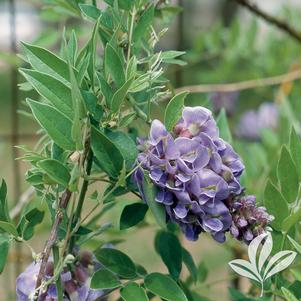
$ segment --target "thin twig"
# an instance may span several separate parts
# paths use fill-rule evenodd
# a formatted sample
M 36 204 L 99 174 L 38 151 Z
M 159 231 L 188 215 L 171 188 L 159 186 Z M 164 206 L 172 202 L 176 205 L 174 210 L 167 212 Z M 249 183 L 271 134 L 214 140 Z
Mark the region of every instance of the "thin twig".
M 41 286 L 43 280 L 45 276 L 46 268 L 47 263 L 50 255 L 51 250 L 55 243 L 56 242 L 59 228 L 64 216 L 62 211 L 66 208 L 68 204 L 72 194 L 67 188 L 63 193 L 60 200 L 59 208 L 57 211 L 54 222 L 52 226 L 52 227 L 49 239 L 47 240 L 46 244 L 42 253 L 42 258 L 39 273 L 37 277 L 36 288 L 35 297 L 34 295 L 34 300 L 37 300 L 40 294 Z M 45 299 L 44 298 L 43 295 L 41 301 Z
M 251 3 L 247 0 L 233 0 L 237 3 L 245 7 L 250 11 L 263 19 L 269 23 L 272 24 L 280 29 L 298 41 L 301 42 L 301 31 L 299 31 L 294 28 L 284 20 L 282 20 L 270 15 L 259 8 L 256 4 L 252 3 Z
M 291 72 L 276 76 L 264 78 L 250 80 L 238 82 L 222 84 L 208 84 L 196 85 L 186 86 L 175 89 L 175 94 L 185 91 L 192 93 L 200 93 L 223 92 L 228 92 L 239 91 L 256 88 L 269 86 L 273 86 L 288 82 L 291 82 L 296 80 L 301 79 L 301 68 Z

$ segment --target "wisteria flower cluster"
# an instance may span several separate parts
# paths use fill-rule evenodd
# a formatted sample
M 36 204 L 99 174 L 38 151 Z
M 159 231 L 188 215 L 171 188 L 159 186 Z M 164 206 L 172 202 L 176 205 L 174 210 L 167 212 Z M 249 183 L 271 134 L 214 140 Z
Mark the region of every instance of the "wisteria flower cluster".
M 232 216 L 232 224 L 230 228 L 230 232 L 234 237 L 247 243 L 251 242 L 255 237 L 264 233 L 267 225 L 272 221 L 273 221 L 274 217 L 268 214 L 266 208 L 262 206 L 257 208 L 256 203 L 256 199 L 254 195 L 249 195 L 236 200 L 232 200 L 228 205 Z
M 104 295 L 104 290 L 95 290 L 90 288 L 89 282 L 92 272 L 97 268 L 99 268 L 99 263 L 95 261 L 95 259 L 92 253 L 87 251 L 81 251 L 78 256 L 78 260 L 72 264 L 71 268 L 67 267 L 61 272 L 60 277 L 62 283 L 64 296 L 64 300 L 79 301 L 93 301 Z M 33 262 L 28 266 L 24 272 L 19 275 L 16 282 L 16 287 L 17 301 L 30 301 L 34 294 L 37 277 L 40 267 L 40 262 Z M 56 284 L 50 284 L 43 296 L 44 300 L 49 301 L 58 301 L 57 294 Z M 51 258 L 47 263 L 45 279 L 46 281 L 52 278 L 54 273 L 54 266 L 53 261 Z M 39 300 L 42 298 L 40 295 Z
M 216 241 L 225 242 L 225 233 L 235 224 L 233 217 L 234 209 L 228 203 L 229 197 L 238 196 L 242 193 L 243 189 L 240 183 L 240 176 L 244 170 L 244 166 L 240 158 L 230 145 L 219 136 L 219 130 L 210 110 L 202 107 L 185 107 L 181 117 L 172 132 L 168 132 L 163 124 L 158 119 L 152 122 L 148 140 L 138 139 L 139 147 L 141 151 L 138 157 L 138 161 L 142 166 L 135 174 L 136 181 L 143 197 L 143 187 L 142 183 L 143 169 L 149 172 L 149 177 L 158 189 L 156 201 L 164 205 L 169 220 L 179 224 L 188 240 L 197 240 L 200 232 L 209 232 Z M 246 229 L 249 229 L 249 218 L 247 222 Z M 234 236 L 238 238 L 240 234 Z

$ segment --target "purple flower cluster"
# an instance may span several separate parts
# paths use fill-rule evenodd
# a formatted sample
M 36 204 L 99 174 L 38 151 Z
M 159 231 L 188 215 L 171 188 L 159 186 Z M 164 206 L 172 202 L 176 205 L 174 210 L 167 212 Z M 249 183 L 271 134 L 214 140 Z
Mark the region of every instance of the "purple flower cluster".
M 244 169 L 242 161 L 230 145 L 219 137 L 219 131 L 210 111 L 202 107 L 185 107 L 181 118 L 174 128 L 172 133 L 168 132 L 163 124 L 158 119 L 152 122 L 149 139 L 145 140 L 141 139 L 138 140 L 140 152 L 138 160 L 142 167 L 135 172 L 135 179 L 142 196 L 144 197 L 142 181 L 143 177 L 143 169 L 149 172 L 149 177 L 158 189 L 156 201 L 164 205 L 169 220 L 179 224 L 187 239 L 196 240 L 201 232 L 209 232 L 217 242 L 225 242 L 225 232 L 229 231 L 233 221 L 230 209 L 226 201 L 231 196 L 241 195 L 242 189 L 239 178 Z
M 255 196 L 250 195 L 233 201 L 229 203 L 230 210 L 232 217 L 232 224 L 230 229 L 230 233 L 237 239 L 245 241 L 246 243 L 250 243 L 251 240 L 257 236 L 264 233 L 267 225 L 269 223 L 275 218 L 268 214 L 265 207 L 256 207 L 256 200 Z
M 85 251 L 79 253 L 77 261 L 72 265 L 72 269 L 64 268 L 64 269 L 60 276 L 64 292 L 64 300 L 93 301 L 100 297 L 105 293 L 101 290 L 94 290 L 89 287 L 89 280 L 92 273 L 96 266 L 92 253 Z M 35 289 L 37 277 L 40 267 L 40 263 L 33 262 L 27 267 L 25 271 L 18 276 L 16 283 L 16 287 L 17 301 L 30 301 Z M 57 301 L 57 292 L 55 284 L 50 284 L 45 293 L 45 301 Z M 54 267 L 52 260 L 47 263 L 45 281 L 53 277 Z
M 237 135 L 242 138 L 250 140 L 259 140 L 261 135 L 261 131 L 265 129 L 276 130 L 278 126 L 279 120 L 279 111 L 277 105 L 273 103 L 266 102 L 266 103 L 261 104 L 257 111 L 252 110 L 248 111 L 242 115 L 238 125 Z
M 209 98 L 212 104 L 214 113 L 215 112 L 219 112 L 222 108 L 224 108 L 227 114 L 230 115 L 234 114 L 236 110 L 239 93 L 236 91 L 232 92 L 216 92 L 209 94 Z

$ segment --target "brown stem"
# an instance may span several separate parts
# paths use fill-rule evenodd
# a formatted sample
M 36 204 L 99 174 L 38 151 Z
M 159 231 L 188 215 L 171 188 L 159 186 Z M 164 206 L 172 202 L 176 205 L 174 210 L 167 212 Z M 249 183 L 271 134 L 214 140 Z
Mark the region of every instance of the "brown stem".
M 50 236 L 46 243 L 46 244 L 42 253 L 42 259 L 39 272 L 37 279 L 36 286 L 36 292 L 33 300 L 37 300 L 40 294 L 41 285 L 44 278 L 45 277 L 46 267 L 50 254 L 52 248 L 56 242 L 58 233 L 59 227 L 63 219 L 63 214 L 62 210 L 66 209 L 72 194 L 67 188 L 63 193 L 61 197 L 59 205 L 51 231 Z M 45 300 L 45 296 L 42 295 L 41 301 Z
M 235 1 L 239 4 L 245 7 L 250 11 L 258 16 L 262 18 L 269 23 L 270 23 L 277 27 L 288 34 L 292 37 L 296 39 L 297 41 L 301 42 L 301 32 L 292 27 L 292 26 L 283 20 L 277 18 L 268 14 L 259 8 L 256 4 L 252 3 L 251 3 L 247 0 L 233 0 Z

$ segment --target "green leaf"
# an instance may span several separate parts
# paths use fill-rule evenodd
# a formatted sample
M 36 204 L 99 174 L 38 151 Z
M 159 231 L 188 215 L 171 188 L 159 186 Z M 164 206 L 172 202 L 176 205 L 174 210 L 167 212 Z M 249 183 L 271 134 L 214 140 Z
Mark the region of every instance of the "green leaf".
M 189 93 L 185 91 L 178 94 L 173 97 L 169 102 L 165 110 L 164 121 L 166 128 L 168 131 L 172 131 L 174 127 L 181 117 L 184 106 L 184 101 L 186 97 Z
M 282 230 L 287 233 L 293 226 L 301 220 L 301 209 L 300 207 L 297 211 L 289 215 L 283 222 L 282 226 Z
M 288 238 L 291 243 L 299 254 L 301 254 L 301 245 L 292 238 L 289 236 L 288 237 Z
M 277 169 L 277 174 L 281 189 L 282 194 L 286 200 L 287 202 L 291 203 L 295 201 L 297 197 L 299 186 L 298 173 L 297 175 L 296 168 L 289 152 L 286 146 L 282 146 L 281 153 Z
M 154 15 L 154 5 L 150 5 L 148 9 L 146 9 L 138 21 L 138 22 L 135 27 L 133 35 L 133 40 L 134 42 L 138 42 L 141 38 L 143 38 L 148 31 L 153 21 Z
M 121 283 L 117 276 L 108 270 L 104 269 L 100 269 L 94 273 L 91 280 L 91 288 L 94 289 L 109 289 L 116 288 L 122 285 L 121 284 Z
M 119 127 L 122 128 L 127 127 L 129 125 L 135 120 L 136 116 L 136 112 L 132 112 L 128 114 L 127 115 L 122 117 L 121 121 L 120 119 Z
M 148 275 L 147 275 L 145 279 L 144 283 L 147 289 L 154 294 L 157 295 L 162 298 L 169 301 L 188 301 L 188 300 L 184 293 L 174 280 L 168 276 L 165 275 L 160 273 L 152 273 Z
M 78 150 L 82 150 L 83 148 L 82 136 L 81 131 L 81 124 L 80 119 L 86 115 L 86 110 L 84 101 L 74 73 L 72 67 L 69 62 L 70 81 L 71 83 L 71 88 L 72 104 L 74 112 L 74 114 L 71 131 L 71 136 L 76 145 L 76 149 Z
M 144 289 L 140 287 L 137 283 L 133 282 L 128 284 L 123 288 L 121 289 L 120 294 L 123 300 L 126 301 L 147 301 L 149 300 Z
M 19 233 L 20 233 L 24 240 L 28 240 L 31 239 L 34 234 L 34 227 L 42 222 L 44 217 L 44 212 L 39 210 L 36 208 L 34 208 L 21 217 L 22 218 L 19 224 L 17 229 Z
M 143 190 L 145 197 L 147 203 L 155 218 L 157 222 L 162 228 L 166 228 L 166 214 L 165 210 L 164 205 L 163 205 L 159 203 L 155 200 L 157 192 L 156 188 L 152 182 L 150 181 L 149 174 L 145 172 L 144 175 L 143 186 Z
M 73 66 L 74 66 L 77 58 L 77 55 L 78 47 L 76 34 L 74 30 L 72 30 L 71 36 L 69 40 L 67 45 L 67 49 L 68 57 L 72 65 Z
M 100 88 L 102 94 L 105 98 L 106 104 L 108 107 L 111 107 L 112 100 L 113 96 L 113 92 L 111 87 L 110 86 L 103 77 L 100 73 L 97 73 L 97 77 L 99 82 Z
M 298 301 L 298 300 L 295 296 L 294 294 L 284 287 L 281 287 L 281 290 L 284 296 L 287 301 Z
M 134 78 L 131 78 L 122 85 L 114 94 L 112 98 L 111 107 L 112 114 L 113 113 L 117 113 L 120 109 L 122 104 L 125 99 L 130 87 L 133 82 Z
M 268 181 L 265 188 L 264 197 L 264 202 L 265 206 L 270 214 L 272 214 L 275 218 L 271 224 L 276 230 L 281 231 L 282 229 L 282 223 L 284 220 L 289 214 L 288 206 L 287 203 L 281 194 L 278 190 L 272 183 L 269 179 Z
M 91 134 L 91 144 L 93 152 L 99 164 L 104 171 L 113 177 L 117 177 L 122 169 L 123 165 L 123 157 L 117 146 L 102 132 L 98 130 L 94 127 L 92 127 Z
M 220 137 L 231 144 L 232 142 L 232 138 L 231 131 L 230 131 L 226 115 L 225 109 L 223 107 L 220 112 L 218 117 L 217 118 L 217 125 L 220 131 Z
M 136 145 L 134 141 L 130 136 L 123 132 L 119 131 L 114 131 L 106 130 L 105 133 L 107 136 L 114 144 L 119 150 L 126 164 L 126 170 L 131 170 L 136 160 L 138 153 Z
M 143 220 L 148 209 L 148 205 L 141 203 L 136 203 L 125 206 L 122 212 L 120 219 L 120 229 L 123 230 L 132 227 L 136 225 Z
M 69 69 L 67 63 L 53 53 L 43 48 L 22 42 L 23 49 L 28 60 L 28 61 L 34 69 L 43 73 L 50 75 L 69 86 L 70 85 L 69 80 Z
M 35 118 L 43 129 L 47 132 L 51 139 L 64 150 L 75 150 L 75 145 L 71 137 L 72 121 L 63 114 L 56 109 L 46 104 L 44 104 L 28 99 L 26 100 L 29 105 Z
M 19 235 L 17 230 L 15 226 L 11 223 L 4 221 L 0 221 L 0 229 L 1 229 L 7 233 L 8 233 L 14 236 L 14 237 L 18 237 Z
M 8 209 L 7 200 L 7 186 L 5 181 L 3 179 L 1 184 L 0 191 L 0 221 L 10 221 L 9 213 Z
M 292 158 L 295 164 L 299 175 L 299 179 L 301 179 L 301 143 L 300 139 L 297 134 L 294 128 L 295 127 L 292 127 L 290 136 L 290 140 L 289 144 L 290 148 L 290 152 L 292 156 Z
M 106 46 L 105 51 L 105 59 L 104 57 L 105 63 L 105 69 L 107 73 L 111 74 L 112 77 L 117 86 L 120 87 L 124 84 L 125 80 L 125 74 L 122 63 L 117 53 L 113 47 L 108 43 Z
M 97 250 L 96 249 L 95 254 L 96 258 L 109 270 L 123 278 L 130 279 L 137 277 L 136 276 L 136 268 L 134 263 L 133 262 L 127 255 L 116 249 L 106 248 L 101 248 Z
M 182 248 L 182 253 L 183 261 L 185 264 L 190 273 L 192 278 L 194 282 L 196 282 L 198 278 L 198 270 L 193 259 L 192 255 L 184 248 Z
M 198 268 L 198 280 L 199 282 L 203 282 L 207 279 L 208 273 L 208 269 L 205 263 L 205 261 L 204 263 L 203 261 L 199 263 Z
M 99 10 L 96 6 L 87 4 L 79 4 L 79 7 L 83 15 L 89 19 L 93 21 L 97 21 L 101 14 L 101 10 Z
M 70 88 L 50 75 L 33 70 L 23 69 L 19 70 L 26 79 L 36 90 L 39 94 L 47 100 L 59 111 L 65 114 L 68 118 L 73 119 L 73 113 L 71 92 Z
M 7 261 L 8 254 L 10 242 L 8 237 L 3 235 L 0 235 L 0 275 L 3 272 L 5 265 Z
M 155 247 L 157 251 L 161 257 L 165 265 L 166 265 L 171 276 L 176 280 L 178 279 L 182 269 L 182 248 L 177 236 L 170 232 L 161 231 L 157 233 L 155 240 Z
M 69 181 L 70 183 L 71 176 L 69 171 L 60 161 L 52 159 L 47 159 L 39 161 L 37 165 L 45 172 L 46 172 L 49 177 L 55 182 L 65 187 L 68 187 Z

